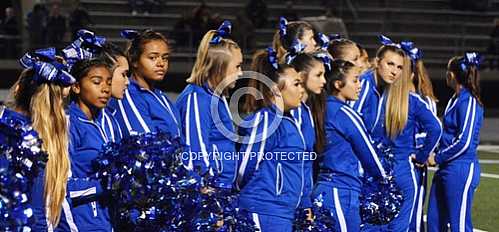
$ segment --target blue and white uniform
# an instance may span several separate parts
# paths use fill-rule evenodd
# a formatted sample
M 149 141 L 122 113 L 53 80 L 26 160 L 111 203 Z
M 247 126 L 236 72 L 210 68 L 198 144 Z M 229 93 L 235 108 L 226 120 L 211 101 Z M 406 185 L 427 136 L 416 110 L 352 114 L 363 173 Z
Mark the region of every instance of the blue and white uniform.
M 241 149 L 242 157 L 238 175 L 238 182 L 241 189 L 239 197 L 239 206 L 253 214 L 253 219 L 262 232 L 275 231 L 291 232 L 296 209 L 300 206 L 303 193 L 311 190 L 306 190 L 305 179 L 310 177 L 305 176 L 304 170 L 305 162 L 310 159 L 303 136 L 300 129 L 294 119 L 285 115 L 274 105 L 259 110 L 245 119 L 250 122 L 249 127 L 240 127 L 239 132 L 241 136 L 249 139 L 243 142 Z
M 131 80 L 129 85 L 125 92 L 124 98 L 120 100 L 114 98 L 110 100 L 108 108 L 114 109 L 116 110 L 115 117 L 125 137 L 135 133 L 145 133 L 161 131 L 170 133 L 173 136 L 181 136 L 179 124 L 179 116 L 178 111 L 164 93 L 158 89 L 149 90 L 139 86 L 136 81 Z
M 109 142 L 120 142 L 123 137 L 123 132 L 119 123 L 116 119 L 117 110 L 111 107 L 112 106 L 107 106 L 101 115 L 100 114 L 101 118 L 97 119 L 98 120 L 102 130 L 104 131 L 106 136 L 109 138 Z M 114 133 L 117 132 L 119 133 Z
M 417 200 L 414 213 L 411 220 L 410 231 L 420 232 L 425 229 L 422 227 L 423 223 L 423 216 L 424 202 L 426 198 L 427 186 L 427 170 L 426 168 L 423 170 L 416 169 L 419 173 L 417 177 L 421 180 L 421 184 L 418 188 L 418 194 L 416 198 Z M 415 136 L 416 148 L 418 149 L 424 147 L 424 141 L 426 137 L 426 133 L 421 128 L 421 133 L 417 133 Z M 431 98 L 427 96 L 423 96 L 420 94 L 421 98 L 427 103 L 433 113 L 437 116 L 437 110 L 436 101 Z
M 306 103 L 302 102 L 299 108 L 294 109 L 290 110 L 290 114 L 300 128 L 305 141 L 306 147 L 306 151 L 310 153 L 311 159 L 305 161 L 305 167 L 304 171 L 305 175 L 305 185 L 308 187 L 304 190 L 312 190 L 314 185 L 313 180 L 313 173 L 314 157 L 313 157 L 315 153 L 312 153 L 315 151 L 314 147 L 316 142 L 315 125 L 312 113 L 310 107 Z M 312 207 L 311 191 L 307 191 L 303 193 L 302 201 L 300 208 L 308 208 Z
M 461 88 L 460 92 L 451 99 L 446 108 L 444 118 L 444 130 L 438 151 L 435 157 L 435 161 L 440 166 L 433 179 L 430 195 L 428 214 L 428 231 L 446 231 L 449 222 L 451 231 L 473 231 L 471 216 L 471 207 L 474 193 L 479 184 L 480 176 L 480 166 L 477 157 L 477 147 L 479 143 L 479 134 L 483 119 L 483 108 L 467 88 Z
M 33 216 L 35 220 L 35 224 L 31 226 L 33 231 L 55 231 L 60 232 L 65 231 L 69 231 L 73 232 L 78 230 L 71 230 L 74 228 L 74 224 L 72 220 L 70 208 L 70 200 L 67 196 L 63 201 L 60 219 L 57 227 L 53 228 L 47 220 L 46 213 L 46 205 L 44 201 L 44 187 L 45 181 L 44 170 L 34 179 L 32 187 L 30 191 L 31 195 L 29 200 L 33 210 Z M 25 125 L 31 124 L 31 119 L 28 117 L 6 108 L 0 106 L 0 119 L 7 119 L 9 118 L 17 120 Z M 1 134 L 0 135 L 0 140 L 1 144 L 6 144 L 8 139 Z
M 382 95 L 378 92 L 376 83 L 375 70 L 371 69 L 365 72 L 358 77 L 361 82 L 361 91 L 359 95 L 359 99 L 355 101 L 350 101 L 349 104 L 356 112 L 360 114 L 368 131 L 371 132 L 374 126 L 379 109 L 378 107 L 378 103 Z
M 100 123 L 102 120 L 105 109 L 100 110 L 95 120 L 89 120 L 77 104 L 73 102 L 69 106 L 70 134 L 71 177 L 68 180 L 68 189 L 72 202 L 72 207 L 71 211 L 75 224 L 80 231 L 112 231 L 108 209 L 105 204 L 109 202 L 102 198 L 103 189 L 98 180 L 89 179 L 93 174 L 92 161 L 99 157 L 99 153 L 102 149 L 104 145 L 110 141 L 108 135 L 112 132 L 101 129 L 104 127 Z M 115 130 L 113 134 L 119 134 L 119 130 Z
M 368 175 L 377 178 L 382 178 L 386 176 L 385 172 L 380 161 L 376 150 L 360 116 L 346 103 L 333 96 L 328 96 L 327 100 L 325 116 L 325 124 L 326 142 L 324 150 L 320 157 L 320 169 L 318 181 L 313 194 L 314 197 L 324 193 L 324 206 L 332 211 L 337 223 L 336 226 L 336 231 L 359 231 L 361 222 L 359 204 L 360 204 L 359 197 L 362 184 L 359 171 L 359 162 Z
M 182 131 L 185 136 L 185 142 L 189 149 L 189 159 L 185 161 L 189 169 L 201 169 L 202 173 L 210 172 L 215 175 L 217 175 L 216 182 L 217 187 L 232 188 L 236 177 L 237 167 L 237 157 L 235 143 L 237 140 L 232 118 L 226 98 L 218 95 L 213 92 L 206 83 L 202 86 L 191 84 L 188 85 L 177 98 L 176 106 L 180 113 Z
M 387 225 L 381 227 L 375 227 L 367 226 L 367 231 L 375 231 L 379 229 L 381 231 L 408 231 L 412 217 L 415 213 L 418 188 L 421 184 L 418 178 L 420 169 L 415 168 L 410 156 L 414 154 L 418 163 L 425 163 L 437 145 L 442 133 L 440 122 L 428 105 L 419 95 L 411 92 L 409 95 L 409 105 L 407 122 L 403 130 L 392 140 L 386 132 L 385 118 L 386 112 L 386 95 L 384 94 L 380 100 L 378 108 L 378 112 L 372 134 L 376 141 L 382 141 L 386 146 L 391 147 L 395 159 L 394 174 L 395 180 L 402 192 L 404 199 L 399 215 L 391 222 Z M 416 149 L 415 142 L 415 134 L 423 131 L 426 132 L 426 136 L 423 147 Z

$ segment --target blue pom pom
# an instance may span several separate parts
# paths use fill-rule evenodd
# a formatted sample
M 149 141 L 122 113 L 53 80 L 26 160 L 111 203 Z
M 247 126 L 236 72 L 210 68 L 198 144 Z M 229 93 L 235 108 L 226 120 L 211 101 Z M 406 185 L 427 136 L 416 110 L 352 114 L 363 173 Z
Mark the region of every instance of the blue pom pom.
M 335 219 L 332 211 L 323 207 L 323 196 L 327 193 L 322 193 L 315 198 L 311 209 L 298 209 L 295 214 L 294 229 L 295 232 L 337 232 L 336 227 L 337 223 Z M 312 220 L 310 220 L 310 212 L 312 215 Z
M 404 199 L 403 198 L 402 193 L 395 181 L 393 175 L 393 171 L 395 163 L 394 156 L 390 148 L 380 144 L 378 147 L 381 151 L 381 162 L 387 174 L 387 178 L 383 179 L 375 179 L 371 177 L 364 177 L 364 183 L 360 197 L 360 207 L 362 222 L 375 225 L 382 225 L 387 224 L 393 220 L 399 213 Z
M 224 188 L 216 183 L 216 176 L 210 176 L 209 172 L 202 177 L 199 172 L 187 169 L 181 159 L 182 146 L 179 138 L 174 138 L 163 132 L 155 132 L 131 136 L 122 140 L 120 144 L 111 143 L 104 148 L 101 157 L 92 163 L 96 171 L 95 178 L 99 179 L 106 190 L 110 192 L 112 205 L 110 207 L 117 230 L 136 231 L 238 231 L 243 232 L 255 231 L 255 227 L 249 213 L 245 213 L 237 207 L 237 195 L 233 193 L 231 187 Z
M 30 231 L 34 220 L 32 208 L 29 204 L 30 190 L 34 179 L 45 166 L 47 159 L 47 154 L 41 150 L 42 143 L 37 134 L 27 122 L 13 117 L 5 116 L 0 119 L 0 138 L 3 142 L 0 146 L 0 227 L 5 231 Z

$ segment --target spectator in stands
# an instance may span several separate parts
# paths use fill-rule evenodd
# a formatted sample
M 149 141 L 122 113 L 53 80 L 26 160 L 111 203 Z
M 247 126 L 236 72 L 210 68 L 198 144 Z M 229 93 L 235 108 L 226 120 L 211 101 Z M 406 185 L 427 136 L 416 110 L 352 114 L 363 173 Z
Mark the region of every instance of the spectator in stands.
M 244 12 L 239 12 L 241 13 L 237 14 L 236 19 L 234 23 L 234 27 L 232 29 L 232 33 L 233 39 L 240 45 L 243 50 L 247 51 L 251 51 L 256 48 L 256 40 L 254 35 L 255 31 L 255 29 L 253 23 L 245 16 Z
M 305 21 L 306 21 L 313 25 L 317 31 L 321 31 L 325 34 L 338 34 L 343 38 L 348 38 L 348 32 L 345 24 L 341 18 L 337 17 L 335 17 L 331 9 L 327 8 L 324 15 L 315 17 L 306 17 L 301 19 Z
M 60 12 L 60 5 L 56 3 L 54 3 L 51 8 L 49 16 L 47 22 L 47 35 L 48 43 L 50 46 L 61 47 L 66 30 L 66 19 Z
M 148 14 L 153 11 L 152 10 L 154 4 L 154 0 L 128 0 L 132 15 L 137 15 L 138 13 L 142 13 L 145 15 L 150 15 Z
M 285 17 L 288 21 L 298 21 L 299 19 L 298 15 L 295 9 L 293 9 L 293 1 L 286 1 L 286 7 L 284 11 L 281 16 Z
M 13 7 L 6 7 L 5 10 L 5 16 L 0 22 L 0 26 L 1 34 L 3 35 L 0 41 L 3 45 L 3 55 L 8 58 L 12 58 L 16 56 L 16 42 L 18 34 L 18 26 Z
M 91 19 L 87 10 L 81 5 L 79 0 L 77 0 L 75 4 L 75 8 L 71 14 L 70 13 L 69 25 L 72 35 L 72 40 L 76 40 L 78 38 L 77 34 L 78 30 L 82 29 L 86 29 L 88 30 L 89 25 L 93 24 L 92 20 Z
M 498 18 L 494 20 L 494 22 L 495 26 L 490 35 L 490 40 L 488 50 L 489 55 L 490 55 L 488 59 L 489 63 L 489 68 L 492 69 L 499 69 L 499 18 Z
M 172 37 L 175 41 L 177 48 L 187 47 L 190 46 L 192 47 L 193 42 L 192 41 L 191 34 L 192 30 L 191 25 L 191 20 L 190 13 L 186 12 L 184 12 L 181 19 L 175 23 L 174 27 L 173 28 L 174 33 L 172 33 Z
M 207 32 L 211 29 L 213 25 L 217 25 L 213 22 L 213 16 L 210 7 L 203 1 L 200 6 L 196 7 L 193 11 L 192 15 L 191 26 L 194 44 L 197 44 L 201 39 L 204 35 Z M 215 30 L 218 26 L 218 24 L 215 28 Z
M 45 37 L 46 28 L 48 15 L 48 11 L 43 4 L 36 4 L 31 12 L 27 16 L 27 30 L 29 34 L 30 44 L 30 48 L 33 49 L 44 47 L 46 42 Z
M 18 31 L 18 26 L 14 10 L 12 7 L 8 7 L 6 8 L 5 9 L 5 16 L 4 18 L 1 22 L 1 27 L 2 33 L 6 35 L 10 35 L 15 36 L 19 34 Z
M 268 19 L 268 15 L 269 15 L 266 3 L 262 0 L 250 0 L 246 6 L 246 17 L 250 19 L 255 27 L 256 28 L 263 28 L 267 23 Z

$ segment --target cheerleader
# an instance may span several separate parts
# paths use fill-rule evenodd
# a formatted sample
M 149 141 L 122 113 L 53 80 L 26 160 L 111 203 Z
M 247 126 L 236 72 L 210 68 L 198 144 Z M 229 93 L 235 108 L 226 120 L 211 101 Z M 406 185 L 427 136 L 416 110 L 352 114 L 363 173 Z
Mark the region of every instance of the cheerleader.
M 413 43 L 409 41 L 401 41 L 401 46 L 411 59 L 412 63 L 411 68 L 413 74 L 412 79 L 414 86 L 413 92 L 417 93 L 428 105 L 433 114 L 437 117 L 437 112 L 436 105 L 437 99 L 434 94 L 432 84 L 422 58 L 422 52 L 420 49 L 413 47 Z M 410 231 L 421 231 L 421 226 L 423 223 L 423 211 L 427 185 L 427 169 L 426 167 L 422 169 L 424 170 L 416 169 L 416 177 L 421 180 L 421 184 L 418 188 L 417 202 L 414 210 L 410 228 Z M 426 132 L 423 131 L 415 135 L 416 148 L 418 149 L 423 147 L 426 136 Z
M 31 192 L 30 202 L 32 206 L 35 223 L 32 227 L 33 231 L 70 231 L 71 225 L 71 220 L 69 208 L 69 202 L 66 196 L 66 188 L 70 166 L 68 151 L 68 130 L 63 101 L 65 91 L 75 80 L 67 71 L 66 66 L 56 60 L 54 48 L 36 50 L 32 53 L 28 53 L 21 58 L 20 63 L 25 69 L 21 74 L 18 81 L 14 85 L 11 92 L 13 99 L 10 109 L 0 107 L 0 118 L 14 118 L 26 124 L 31 124 L 33 129 L 37 131 L 39 137 L 43 140 L 42 149 L 48 153 L 48 160 L 44 171 L 35 178 Z
M 131 74 L 130 83 L 125 91 L 123 99 L 115 98 L 111 99 L 109 105 L 110 109 L 116 109 L 115 116 L 122 130 L 124 136 L 136 133 L 144 133 L 159 131 L 167 132 L 174 136 L 180 136 L 179 119 L 179 115 L 177 109 L 163 92 L 155 87 L 156 84 L 163 80 L 168 69 L 170 50 L 169 44 L 166 38 L 159 33 L 151 30 L 147 30 L 140 33 L 130 30 L 124 30 L 121 35 L 130 40 L 126 53 L 129 61 Z
M 351 62 L 355 65 L 360 68 L 361 73 L 365 73 L 363 72 L 368 70 L 367 69 L 364 58 L 362 56 L 362 51 L 359 45 L 351 40 L 342 38 L 333 37 L 330 42 L 327 48 L 328 51 L 334 59 L 339 59 Z
M 264 97 L 258 100 L 248 94 L 243 107 L 249 111 L 254 113 L 244 120 L 249 124 L 239 128 L 240 135 L 248 139 L 242 141 L 241 151 L 243 155 L 239 169 L 238 183 L 241 189 L 238 206 L 252 213 L 254 221 L 259 229 L 263 232 L 272 231 L 292 232 L 295 210 L 301 205 L 301 197 L 306 191 L 304 171 L 304 162 L 307 158 L 306 145 L 300 128 L 290 114 L 290 110 L 299 108 L 304 91 L 301 85 L 301 79 L 295 69 L 285 64 L 278 64 L 275 52 L 270 47 L 268 51 L 261 51 L 255 54 L 252 64 L 252 69 L 272 79 L 272 86 L 267 86 L 256 75 L 255 79 L 251 79 L 248 84 L 260 92 Z
M 272 43 L 273 47 L 277 52 L 277 56 L 279 61 L 283 62 L 286 54 L 293 46 L 293 45 L 297 39 L 304 46 L 304 51 L 302 52 L 309 53 L 315 51 L 317 48 L 317 43 L 315 39 L 315 33 L 312 25 L 304 21 L 296 21 L 288 22 L 284 17 L 280 17 L 279 24 L 279 30 L 275 32 Z
M 373 137 L 391 149 L 395 160 L 393 173 L 396 181 L 402 192 L 404 200 L 398 216 L 381 230 L 398 231 L 407 231 L 416 205 L 417 189 L 421 184 L 416 175 L 415 167 L 423 167 L 429 155 L 435 149 L 441 134 L 441 128 L 439 120 L 433 113 L 430 108 L 420 96 L 415 93 L 411 92 L 412 85 L 411 80 L 411 61 L 399 45 L 384 38 L 382 47 L 378 50 L 376 71 L 382 77 L 378 79 L 379 92 L 383 93 L 377 105 L 376 119 L 373 128 Z M 416 149 L 414 140 L 415 134 L 422 131 L 427 132 L 423 147 Z M 368 226 L 366 230 L 375 230 L 379 228 Z
M 180 112 L 182 123 L 182 130 L 185 135 L 186 144 L 190 147 L 189 157 L 187 166 L 191 169 L 201 169 L 201 173 L 210 173 L 217 176 L 215 182 L 216 187 L 231 188 L 236 178 L 237 164 L 235 153 L 236 149 L 235 144 L 237 140 L 232 118 L 226 98 L 228 89 L 233 88 L 238 77 L 242 75 L 242 53 L 238 45 L 232 40 L 226 38 L 230 32 L 231 25 L 229 21 L 224 21 L 218 30 L 210 30 L 204 36 L 199 46 L 196 61 L 190 76 L 187 80 L 188 84 L 177 99 L 176 105 Z
M 126 91 L 129 84 L 129 78 L 128 80 L 129 71 L 129 67 L 127 59 L 125 53 L 116 45 L 112 43 L 108 42 L 103 46 L 101 54 L 102 58 L 107 60 L 107 63 L 112 64 L 112 78 L 111 95 L 112 99 L 120 100 L 124 98 L 125 91 Z M 107 130 L 111 132 L 115 132 L 115 127 L 119 134 L 112 133 L 108 135 L 111 142 L 117 142 L 123 137 L 123 133 L 121 129 L 120 125 L 116 119 L 116 115 L 118 110 L 114 108 L 110 103 L 108 105 L 103 113 L 103 121 L 100 123 L 105 131 Z
M 480 96 L 479 76 L 478 67 L 481 59 L 477 53 L 467 53 L 463 56 L 451 58 L 447 67 L 447 85 L 454 90 L 455 94 L 450 100 L 446 108 L 443 120 L 444 126 L 444 131 L 438 151 L 435 156 L 430 156 L 428 163 L 432 165 L 438 164 L 439 168 L 435 174 L 431 188 L 428 212 L 428 231 L 446 231 L 449 223 L 451 231 L 473 231 L 471 216 L 471 209 L 474 193 L 479 184 L 480 178 L 480 168 L 477 156 L 477 147 L 479 143 L 479 134 L 483 119 L 483 106 Z
M 303 95 L 302 102 L 298 108 L 290 110 L 290 113 L 297 123 L 300 128 L 305 140 L 307 152 L 321 151 L 324 143 L 324 131 L 318 128 L 316 129 L 315 125 L 322 125 L 324 122 L 324 110 L 323 105 L 325 100 L 322 93 L 326 80 L 324 76 L 326 67 L 330 67 L 330 62 L 329 55 L 324 51 L 309 54 L 303 53 L 298 55 L 291 61 L 291 65 L 299 72 L 302 80 L 302 84 L 305 90 Z M 307 160 L 305 166 L 304 172 L 306 175 L 305 183 L 311 191 L 313 187 L 313 160 Z M 303 195 L 302 208 L 308 208 L 312 207 L 311 196 L 311 192 L 305 192 Z
M 332 64 L 332 70 L 327 73 L 327 82 L 326 87 L 327 99 L 324 124 L 320 124 L 325 133 L 324 149 L 320 157 L 320 168 L 318 182 L 314 190 L 313 197 L 324 194 L 324 207 L 333 211 L 337 225 L 336 231 L 360 231 L 360 221 L 359 197 L 362 183 L 359 176 L 359 162 L 369 175 L 376 178 L 384 178 L 386 174 L 382 166 L 369 134 L 366 129 L 360 117 L 346 102 L 350 100 L 356 100 L 360 91 L 360 83 L 358 79 L 360 69 L 351 62 L 342 60 L 335 60 Z
M 71 211 L 76 227 L 81 230 L 85 229 L 87 231 L 95 230 L 104 231 L 112 231 L 112 227 L 110 222 L 106 199 L 104 198 L 102 187 L 98 181 L 94 181 L 88 180 L 91 176 L 94 170 L 92 168 L 92 161 L 98 157 L 103 145 L 110 141 L 108 135 L 112 132 L 103 130 L 101 124 L 104 110 L 111 96 L 111 89 L 112 75 L 109 69 L 108 64 L 101 59 L 79 60 L 72 68 L 71 74 L 76 78 L 76 84 L 72 86 L 72 101 L 69 106 L 70 132 L 70 138 L 71 148 L 70 150 L 72 179 L 81 181 L 67 186 L 73 203 Z M 113 134 L 118 134 L 118 131 L 114 131 Z

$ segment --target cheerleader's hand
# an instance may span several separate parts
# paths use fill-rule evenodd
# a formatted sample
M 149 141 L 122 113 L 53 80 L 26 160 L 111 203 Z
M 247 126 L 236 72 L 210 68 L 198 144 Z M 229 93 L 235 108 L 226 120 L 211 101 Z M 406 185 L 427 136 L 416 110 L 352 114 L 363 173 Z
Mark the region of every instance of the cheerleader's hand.
M 303 210 L 307 211 L 306 212 L 307 217 L 306 218 L 307 221 L 313 222 L 313 213 L 311 208 L 307 208 Z
M 427 165 L 433 167 L 437 165 L 435 159 L 435 153 L 432 152 L 429 157 L 427 163 L 429 164 Z
M 423 163 L 421 163 L 416 160 L 416 156 L 413 154 L 410 156 L 412 161 L 416 167 L 420 168 L 424 168 L 425 166 L 425 164 Z

